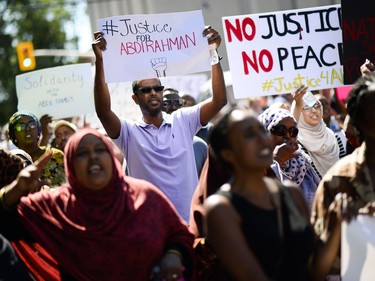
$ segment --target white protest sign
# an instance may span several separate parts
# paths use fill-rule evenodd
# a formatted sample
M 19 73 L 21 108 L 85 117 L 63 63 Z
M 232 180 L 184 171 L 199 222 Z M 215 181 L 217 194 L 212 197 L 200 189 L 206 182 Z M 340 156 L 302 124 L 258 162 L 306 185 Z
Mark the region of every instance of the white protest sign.
M 161 14 L 147 14 L 115 16 L 98 20 L 99 30 L 104 33 L 104 36 L 107 43 L 107 49 L 103 53 L 105 77 L 107 83 L 132 81 L 141 79 L 179 75 L 208 71 L 211 69 L 207 39 L 202 34 L 205 26 L 202 11 L 193 11 L 188 12 Z
M 375 261 L 375 218 L 373 217 L 363 215 L 359 215 L 356 220 L 351 221 L 348 225 L 345 221 L 342 225 L 341 256 L 341 271 L 342 281 L 371 281 L 375 280 L 375 271 L 374 267 Z
M 222 18 L 227 52 L 229 64 L 233 79 L 234 94 L 236 98 L 244 98 L 254 96 L 262 96 L 289 93 L 302 84 L 308 86 L 310 90 L 336 87 L 343 85 L 343 73 L 341 56 L 342 40 L 342 32 L 340 23 L 341 13 L 340 4 L 320 7 L 259 14 L 232 16 Z
M 91 63 L 84 63 L 82 64 L 75 64 L 50 68 L 30 72 L 16 76 L 16 86 L 18 101 L 18 110 L 27 110 L 33 113 L 40 118 L 43 114 L 48 114 L 55 119 L 70 117 L 83 114 L 95 112 L 93 92 L 93 77 Z

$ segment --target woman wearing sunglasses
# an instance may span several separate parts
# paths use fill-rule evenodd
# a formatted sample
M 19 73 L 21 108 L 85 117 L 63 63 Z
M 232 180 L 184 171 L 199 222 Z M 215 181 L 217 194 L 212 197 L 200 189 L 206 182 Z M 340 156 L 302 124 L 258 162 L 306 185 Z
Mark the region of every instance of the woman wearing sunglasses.
M 297 124 L 291 112 L 285 109 L 272 106 L 265 110 L 258 118 L 268 131 L 270 131 L 274 141 L 273 161 L 272 168 L 283 183 L 290 181 L 297 185 L 302 191 L 309 210 L 311 210 L 312 203 L 315 195 L 315 192 L 320 181 L 320 178 L 313 168 L 312 166 L 310 157 L 303 151 L 297 141 L 299 131 L 297 127 Z
M 41 179 L 46 181 L 50 187 L 58 186 L 65 182 L 64 161 L 63 159 L 64 155 L 62 151 L 48 146 L 40 146 L 39 141 L 42 129 L 39 120 L 33 113 L 26 111 L 19 111 L 12 115 L 9 122 L 9 137 L 16 146 L 29 154 L 34 162 L 47 151 L 52 151 L 52 157 L 42 172 Z
M 327 127 L 323 119 L 323 110 L 320 101 L 315 98 L 315 103 L 312 105 L 307 105 L 303 98 L 307 92 L 307 88 L 302 84 L 292 95 L 294 100 L 292 104 L 291 110 L 298 124 L 299 130 L 298 139 L 311 158 L 314 167 L 320 177 L 323 177 L 326 173 L 339 159 L 340 151 L 338 141 L 331 129 Z

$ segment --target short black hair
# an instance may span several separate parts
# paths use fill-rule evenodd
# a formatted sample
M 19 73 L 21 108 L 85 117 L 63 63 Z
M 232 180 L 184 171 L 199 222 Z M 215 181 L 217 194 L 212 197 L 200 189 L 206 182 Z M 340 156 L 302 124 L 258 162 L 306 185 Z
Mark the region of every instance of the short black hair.
M 144 81 L 142 80 L 134 80 L 132 83 L 132 88 L 133 94 L 136 94 L 140 87 L 140 85 L 139 87 L 141 81 Z M 154 78 L 158 80 L 160 86 L 161 84 L 162 86 L 160 79 L 158 78 Z

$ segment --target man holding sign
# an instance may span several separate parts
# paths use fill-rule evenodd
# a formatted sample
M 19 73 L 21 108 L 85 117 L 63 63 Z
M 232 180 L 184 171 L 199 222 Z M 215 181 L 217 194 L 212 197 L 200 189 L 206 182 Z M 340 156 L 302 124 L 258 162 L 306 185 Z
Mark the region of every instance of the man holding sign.
M 226 105 L 227 101 L 224 79 L 220 63 L 212 64 L 212 97 L 192 107 L 187 107 L 169 114 L 163 112 L 163 88 L 158 78 L 133 81 L 133 100 L 140 107 L 143 117 L 142 121 L 136 122 L 119 118 L 111 109 L 110 93 L 104 77 L 103 52 L 108 47 L 102 32 L 95 32 L 95 41 L 92 45 L 96 58 L 96 70 L 94 91 L 96 112 L 102 124 L 108 135 L 122 151 L 127 161 L 128 172 L 130 176 L 147 180 L 162 190 L 173 203 L 181 217 L 187 222 L 189 221 L 190 205 L 192 196 L 198 182 L 198 178 L 196 169 L 192 142 L 194 136 L 199 129 L 206 124 Z M 208 37 L 208 44 L 215 44 L 218 48 L 222 39 L 216 30 L 209 26 L 203 30 L 203 35 Z

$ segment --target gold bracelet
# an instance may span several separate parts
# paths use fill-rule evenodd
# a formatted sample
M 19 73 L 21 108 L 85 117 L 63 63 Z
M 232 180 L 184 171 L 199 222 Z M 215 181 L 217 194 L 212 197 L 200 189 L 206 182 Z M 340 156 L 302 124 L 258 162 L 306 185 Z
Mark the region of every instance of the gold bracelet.
M 181 261 L 183 258 L 183 256 L 180 251 L 173 249 L 169 249 L 168 251 L 167 249 L 167 254 L 174 254 L 180 257 Z

